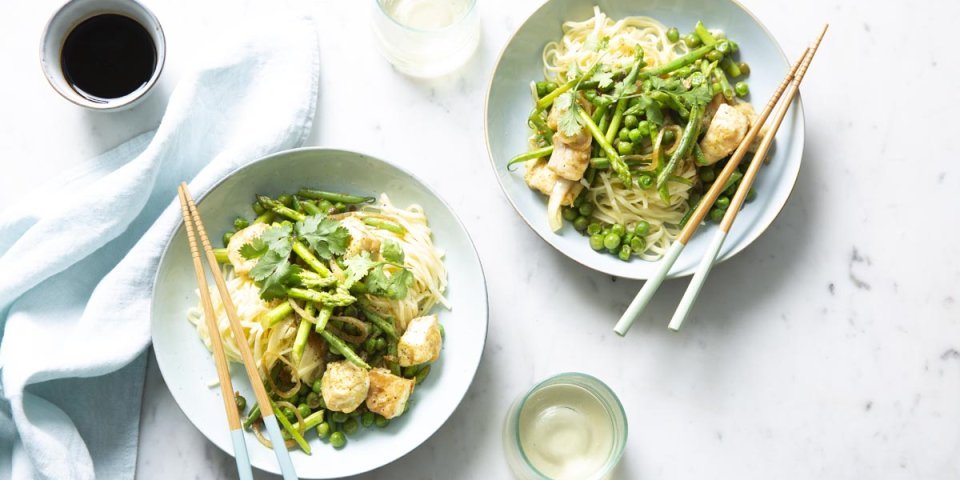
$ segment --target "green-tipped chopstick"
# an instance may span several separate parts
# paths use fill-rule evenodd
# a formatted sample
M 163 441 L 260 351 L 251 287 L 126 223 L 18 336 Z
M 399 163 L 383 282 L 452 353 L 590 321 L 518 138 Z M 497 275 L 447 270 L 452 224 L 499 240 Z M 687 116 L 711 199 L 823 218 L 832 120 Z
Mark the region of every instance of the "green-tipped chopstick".
M 652 277 L 646 281 L 640 291 L 630 304 L 615 326 L 614 331 L 623 337 L 649 302 L 682 252 L 686 245 L 721 192 L 726 182 L 737 168 L 768 117 L 791 82 L 811 49 L 807 47 L 801 57 L 793 66 L 776 90 L 747 133 L 745 137 L 715 180 L 713 185 L 706 193 L 677 238 L 660 261 L 658 268 Z
M 677 331 L 688 314 L 704 283 L 751 187 L 777 132 L 797 93 L 800 85 L 826 31 L 826 26 L 806 56 L 784 96 L 784 103 L 780 106 L 768 132 L 761 142 L 734 196 L 706 253 L 702 259 L 668 326 L 672 331 Z

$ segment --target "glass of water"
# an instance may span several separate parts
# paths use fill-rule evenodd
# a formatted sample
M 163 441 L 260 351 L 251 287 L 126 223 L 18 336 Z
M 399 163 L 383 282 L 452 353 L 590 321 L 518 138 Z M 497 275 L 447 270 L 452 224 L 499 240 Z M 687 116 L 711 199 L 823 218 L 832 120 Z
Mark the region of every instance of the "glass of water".
M 476 0 L 375 0 L 373 26 L 381 53 L 399 70 L 408 75 L 418 77 L 435 77 L 449 73 L 461 66 L 471 57 L 479 42 L 479 19 L 476 10 Z

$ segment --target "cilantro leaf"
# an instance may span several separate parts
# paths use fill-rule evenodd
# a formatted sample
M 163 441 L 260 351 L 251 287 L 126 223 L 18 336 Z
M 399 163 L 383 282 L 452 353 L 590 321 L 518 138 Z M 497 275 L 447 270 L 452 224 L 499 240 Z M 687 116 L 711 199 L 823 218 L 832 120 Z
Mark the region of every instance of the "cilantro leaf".
M 405 258 L 405 254 L 402 248 L 398 242 L 388 239 L 383 242 L 381 246 L 381 256 L 387 261 L 395 264 L 402 265 Z
M 268 245 L 262 240 L 264 239 L 258 237 L 240 247 L 239 254 L 246 260 L 250 260 L 262 257 L 269 249 Z
M 558 120 L 558 128 L 560 132 L 567 136 L 573 136 L 578 135 L 582 127 L 577 112 L 578 105 L 575 104 L 573 92 L 568 92 L 558 96 L 554 103 L 554 108 L 560 109 L 560 114 Z
M 335 255 L 343 255 L 350 241 L 350 235 L 348 230 L 340 225 L 339 221 L 320 215 L 312 215 L 296 224 L 297 235 L 302 239 L 322 258 L 328 260 Z
M 599 89 L 603 89 L 609 86 L 613 81 L 613 72 L 602 71 L 596 73 L 592 76 L 592 80 L 597 81 Z
M 349 289 L 357 282 L 361 280 L 376 264 L 371 260 L 366 252 L 345 259 L 344 263 L 346 267 L 346 277 L 343 283 L 341 284 L 342 288 Z
M 414 279 L 412 272 L 404 268 L 389 273 L 385 268 L 388 265 L 380 264 L 367 275 L 366 284 L 368 288 L 368 293 L 375 295 L 397 300 L 405 298 L 408 292 L 408 288 L 413 285 Z

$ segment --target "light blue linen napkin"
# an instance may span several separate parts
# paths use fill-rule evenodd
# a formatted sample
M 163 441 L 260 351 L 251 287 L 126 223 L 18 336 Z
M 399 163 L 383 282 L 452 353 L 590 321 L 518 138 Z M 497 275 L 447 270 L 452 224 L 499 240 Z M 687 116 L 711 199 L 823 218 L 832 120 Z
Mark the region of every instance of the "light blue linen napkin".
M 310 132 L 317 96 L 319 58 L 313 19 L 268 1 L 255 7 L 232 8 L 232 15 L 221 16 L 215 42 L 203 46 L 196 65 L 178 82 L 157 131 L 142 134 L 67 173 L 0 214 L 0 478 L 42 478 L 53 479 L 132 478 L 134 474 L 145 359 L 149 343 L 150 303 L 153 281 L 162 248 L 181 219 L 175 186 L 187 179 L 195 196 L 209 189 L 223 175 L 262 155 L 302 145 Z

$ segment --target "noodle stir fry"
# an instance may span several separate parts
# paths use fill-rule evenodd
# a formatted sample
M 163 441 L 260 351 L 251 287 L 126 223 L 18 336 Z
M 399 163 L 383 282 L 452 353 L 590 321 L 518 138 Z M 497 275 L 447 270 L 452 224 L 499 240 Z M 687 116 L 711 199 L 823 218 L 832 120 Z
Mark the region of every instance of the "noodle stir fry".
M 214 251 L 226 272 L 227 285 L 258 368 L 283 424 L 288 449 L 299 445 L 308 455 L 311 451 L 305 437 L 312 430 L 336 448 L 344 447 L 348 437 L 361 427 L 384 426 L 407 410 L 414 387 L 428 376 L 431 363 L 439 359 L 443 330 L 436 315 L 429 314 L 435 305 L 450 307 L 444 296 L 446 276 L 442 252 L 435 247 L 424 211 L 417 204 L 405 209 L 396 208 L 384 194 L 374 205 L 374 198 L 304 189 L 293 195 L 259 196 L 253 206 L 256 219 L 236 218 L 233 231 L 224 235 L 224 248 Z M 242 362 L 221 298 L 215 292 L 212 301 L 227 360 Z M 188 317 L 209 350 L 211 338 L 200 307 L 190 310 Z M 244 428 L 252 429 L 262 444 L 273 447 L 261 433 L 259 410 L 255 405 L 244 420 Z M 237 404 L 243 414 L 247 401 L 237 393 Z
M 545 45 L 542 56 L 544 80 L 529 84 L 535 107 L 528 120 L 531 129 L 530 150 L 509 161 L 508 168 L 524 163 L 527 186 L 547 196 L 547 219 L 552 230 L 559 231 L 565 220 L 586 237 L 594 251 L 612 253 L 627 262 L 634 257 L 656 261 L 666 252 L 715 176 L 744 137 L 757 116 L 749 102 L 741 100 L 749 94 L 748 84 L 735 79 L 749 74 L 749 65 L 735 61 L 740 47 L 720 31 L 708 30 L 701 22 L 684 38 L 676 28 L 669 28 L 653 18 L 638 16 L 612 20 L 595 7 L 594 17 L 582 22 L 564 22 L 562 39 Z M 743 174 L 736 171 L 709 213 L 710 220 L 720 221 Z

